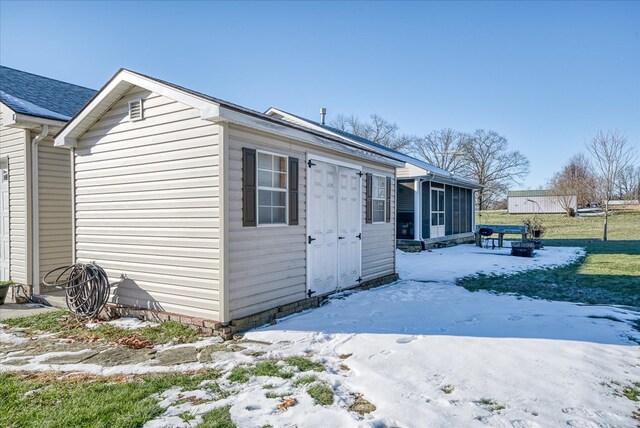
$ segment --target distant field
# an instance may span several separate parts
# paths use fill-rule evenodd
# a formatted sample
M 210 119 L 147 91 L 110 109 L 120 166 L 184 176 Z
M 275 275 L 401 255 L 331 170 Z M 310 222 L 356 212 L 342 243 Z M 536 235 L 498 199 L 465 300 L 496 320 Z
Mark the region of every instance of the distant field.
M 640 212 L 632 210 L 618 210 L 609 219 L 608 242 L 602 242 L 603 217 L 591 217 L 571 218 L 556 214 L 547 214 L 537 215 L 542 219 L 546 232 L 542 239 L 545 246 L 575 246 L 584 247 L 587 251 L 587 256 L 576 264 L 551 270 L 537 270 L 515 275 L 494 277 L 485 276 L 461 279 L 458 284 L 470 290 L 491 290 L 499 292 L 510 292 L 545 299 L 579 302 L 593 304 L 616 304 L 640 307 Z M 503 211 L 485 211 L 476 216 L 476 224 L 521 224 L 524 220 L 532 218 L 533 214 L 508 214 Z

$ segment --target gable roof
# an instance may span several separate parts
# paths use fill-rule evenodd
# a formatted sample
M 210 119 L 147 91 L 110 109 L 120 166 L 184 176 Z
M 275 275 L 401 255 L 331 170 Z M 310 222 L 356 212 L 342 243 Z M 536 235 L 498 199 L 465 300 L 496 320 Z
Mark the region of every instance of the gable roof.
M 199 110 L 202 119 L 217 122 L 227 121 L 241 124 L 265 131 L 283 134 L 288 131 L 287 136 L 323 146 L 359 157 L 368 157 L 376 161 L 395 166 L 401 166 L 403 162 L 391 154 L 380 153 L 358 144 L 354 144 L 351 140 L 325 132 L 320 132 L 282 120 L 254 110 L 159 79 L 144 74 L 121 68 L 69 122 L 62 128 L 55 138 L 55 145 L 60 146 L 74 146 L 78 138 L 105 112 L 132 87 L 137 86 L 168 97 Z
M 3 66 L 0 66 L 0 101 L 16 113 L 53 120 L 67 121 L 79 111 L 89 99 L 95 95 L 95 90 L 26 72 Z
M 569 196 L 573 195 L 560 195 L 552 190 L 546 189 L 540 189 L 538 190 L 509 190 L 507 196 L 510 197 L 550 197 Z
M 406 163 L 411 164 L 425 170 L 428 173 L 474 188 L 481 188 L 476 182 L 454 174 L 444 169 L 435 166 L 375 142 L 328 125 L 323 124 L 273 107 L 267 110 L 266 114 L 273 117 L 278 116 L 285 120 L 293 118 L 299 123 L 303 123 L 333 133 L 371 148 L 381 153 L 387 154 L 396 158 Z

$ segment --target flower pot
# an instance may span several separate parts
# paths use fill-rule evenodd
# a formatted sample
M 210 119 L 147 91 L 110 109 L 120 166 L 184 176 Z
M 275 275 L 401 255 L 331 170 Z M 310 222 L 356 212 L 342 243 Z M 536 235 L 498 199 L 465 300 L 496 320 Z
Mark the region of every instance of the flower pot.
M 535 230 L 532 230 L 532 234 L 533 238 L 538 239 L 541 237 L 541 230 L 537 229 L 533 229 Z
M 6 284 L 4 285 L 0 285 L 0 305 L 3 305 L 5 301 L 6 297 L 11 286 L 10 284 Z

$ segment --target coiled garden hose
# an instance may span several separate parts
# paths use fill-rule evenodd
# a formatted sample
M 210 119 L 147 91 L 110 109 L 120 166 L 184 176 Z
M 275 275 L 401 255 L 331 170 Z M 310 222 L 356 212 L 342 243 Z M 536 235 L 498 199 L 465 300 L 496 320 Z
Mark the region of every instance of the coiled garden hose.
M 106 272 L 99 266 L 94 263 L 83 264 L 79 263 L 68 266 L 59 267 L 48 272 L 43 278 L 43 284 L 49 287 L 56 287 L 64 289 L 66 293 L 66 302 L 69 309 L 76 317 L 95 319 L 107 304 L 110 292 L 110 286 Z M 50 280 L 57 272 L 57 275 L 52 282 Z

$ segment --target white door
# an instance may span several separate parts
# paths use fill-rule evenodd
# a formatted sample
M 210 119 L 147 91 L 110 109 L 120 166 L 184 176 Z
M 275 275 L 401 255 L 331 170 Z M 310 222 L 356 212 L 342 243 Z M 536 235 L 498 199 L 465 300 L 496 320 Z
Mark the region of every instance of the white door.
M 361 180 L 357 170 L 324 162 L 313 160 L 313 165 L 308 170 L 309 188 L 307 216 L 308 228 L 308 290 L 316 296 L 332 292 L 338 289 L 356 285 L 360 277 L 361 245 L 361 219 L 362 215 L 360 202 Z
M 431 238 L 444 237 L 445 235 L 445 194 L 444 189 L 431 188 Z
M 10 279 L 10 256 L 9 205 L 9 184 L 8 169 L 6 165 L 2 165 L 0 168 L 0 281 L 6 281 Z

